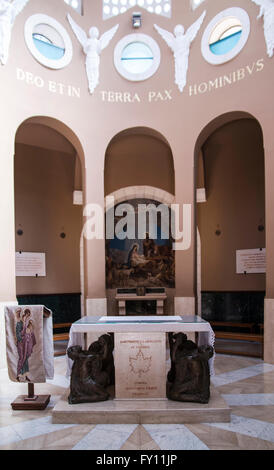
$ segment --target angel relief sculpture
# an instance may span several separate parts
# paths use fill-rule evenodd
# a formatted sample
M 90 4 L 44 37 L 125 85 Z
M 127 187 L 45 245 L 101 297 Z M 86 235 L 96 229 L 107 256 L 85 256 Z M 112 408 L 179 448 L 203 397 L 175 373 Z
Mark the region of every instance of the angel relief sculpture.
M 161 28 L 155 24 L 154 27 L 166 42 L 173 52 L 174 56 L 175 64 L 175 82 L 182 93 L 186 83 L 187 72 L 188 68 L 188 61 L 191 43 L 195 38 L 201 26 L 203 21 L 206 14 L 205 10 L 200 17 L 189 27 L 185 33 L 183 25 L 179 24 L 174 28 L 174 34 Z
M 21 12 L 29 0 L 12 0 L 14 1 L 6 0 L 0 0 L 0 61 L 2 65 L 6 65 L 8 58 L 9 48 L 11 37 L 11 33 L 13 25 L 15 21 L 16 16 Z
M 99 39 L 99 30 L 94 26 L 89 29 L 89 38 L 83 29 L 78 25 L 75 22 L 68 13 L 67 17 L 71 27 L 78 40 L 82 46 L 84 52 L 86 56 L 86 71 L 88 80 L 89 88 L 90 93 L 92 94 L 99 83 L 99 79 L 100 57 L 102 50 L 106 48 L 111 40 L 115 34 L 119 26 L 118 24 L 113 27 L 109 30 L 102 34 Z
M 274 0 L 251 0 L 260 7 L 260 12 L 257 18 L 261 18 L 263 15 L 264 21 L 264 32 L 265 40 L 267 47 L 267 53 L 270 58 L 273 56 L 274 46 Z

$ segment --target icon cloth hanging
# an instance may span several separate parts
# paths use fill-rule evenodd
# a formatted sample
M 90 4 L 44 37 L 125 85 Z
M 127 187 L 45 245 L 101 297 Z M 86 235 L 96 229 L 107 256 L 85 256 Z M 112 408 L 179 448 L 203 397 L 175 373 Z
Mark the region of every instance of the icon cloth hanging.
M 54 375 L 54 358 L 53 335 L 52 312 L 41 305 L 33 305 L 29 306 L 5 306 L 6 343 L 7 361 L 9 377 L 11 381 L 20 382 L 24 382 L 41 383 L 46 382 L 46 379 L 53 379 Z

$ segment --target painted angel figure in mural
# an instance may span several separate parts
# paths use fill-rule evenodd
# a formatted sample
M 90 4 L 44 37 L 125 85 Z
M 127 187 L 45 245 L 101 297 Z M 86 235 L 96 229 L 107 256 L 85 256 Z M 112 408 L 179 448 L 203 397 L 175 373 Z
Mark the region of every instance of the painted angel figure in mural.
M 264 32 L 265 40 L 267 47 L 267 53 L 270 58 L 273 56 L 274 46 L 274 0 L 251 0 L 260 7 L 260 12 L 257 18 L 261 18 L 263 15 L 264 21 Z
M 34 346 L 36 345 L 36 340 L 34 332 L 33 322 L 31 318 L 31 312 L 29 309 L 25 309 L 23 314 L 20 313 L 21 309 L 17 309 L 16 314 L 16 336 L 18 356 L 17 371 L 17 381 L 26 381 L 31 382 L 27 375 L 29 372 L 29 359 L 32 354 Z
M 94 26 L 89 29 L 89 38 L 83 29 L 77 25 L 70 15 L 68 13 L 67 17 L 73 31 L 83 48 L 83 50 L 86 55 L 86 71 L 88 80 L 89 88 L 91 95 L 99 83 L 99 78 L 100 56 L 102 50 L 106 48 L 111 40 L 115 34 L 119 26 L 118 24 L 113 27 L 109 30 L 102 34 L 99 39 L 99 30 Z
M 203 21 L 206 14 L 205 10 L 200 17 L 189 27 L 185 33 L 183 25 L 179 24 L 174 28 L 174 34 L 161 28 L 155 24 L 154 27 L 166 42 L 173 52 L 174 56 L 175 64 L 175 82 L 182 93 L 186 83 L 187 72 L 188 68 L 188 61 L 191 43 L 195 38 L 201 26 Z
M 11 33 L 13 25 L 15 21 L 16 16 L 21 12 L 29 0 L 12 0 L 14 1 L 6 0 L 0 0 L 0 61 L 2 65 L 6 65 L 8 58 L 9 48 L 11 37 Z

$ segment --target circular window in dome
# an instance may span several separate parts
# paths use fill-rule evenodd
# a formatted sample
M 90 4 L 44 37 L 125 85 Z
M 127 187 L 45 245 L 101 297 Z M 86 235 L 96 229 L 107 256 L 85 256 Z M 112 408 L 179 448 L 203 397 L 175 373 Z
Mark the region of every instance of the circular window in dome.
M 65 45 L 64 41 L 62 37 L 55 29 L 50 26 L 46 24 L 37 24 L 33 30 L 32 36 L 34 45 L 41 54 L 48 59 L 53 60 L 59 60 L 64 56 L 65 52 Z
M 210 49 L 213 54 L 220 55 L 225 54 L 231 51 L 236 45 L 240 39 L 242 32 L 242 25 L 240 21 L 235 17 L 228 17 L 223 19 L 220 23 L 216 25 L 209 39 L 209 45 Z
M 246 43 L 250 30 L 250 22 L 247 14 L 242 8 L 230 8 L 223 11 L 213 18 L 207 27 L 203 35 L 201 46 L 202 54 L 206 61 L 212 64 L 222 64 L 232 59 L 239 53 Z
M 142 34 L 131 34 L 121 39 L 115 47 L 114 56 L 114 61 L 117 71 L 125 78 L 132 81 L 139 81 L 144 80 L 152 76 L 158 69 L 160 62 L 160 50 L 158 44 L 149 36 Z
M 136 74 L 137 73 L 144 73 L 150 68 L 152 64 L 154 59 L 152 50 L 150 48 L 147 44 L 140 42 L 132 42 L 125 47 L 122 52 L 121 59 L 123 67 L 130 73 Z
M 29 17 L 25 25 L 25 40 L 28 48 L 37 61 L 50 68 L 59 69 L 68 65 L 72 58 L 72 44 L 69 35 L 61 24 L 54 19 L 46 15 L 37 14 Z

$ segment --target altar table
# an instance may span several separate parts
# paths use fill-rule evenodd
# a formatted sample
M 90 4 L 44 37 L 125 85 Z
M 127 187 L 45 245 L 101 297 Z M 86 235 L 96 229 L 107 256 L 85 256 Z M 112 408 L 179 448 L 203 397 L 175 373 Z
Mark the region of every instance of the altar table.
M 198 346 L 205 345 L 209 345 L 214 348 L 215 335 L 209 323 L 198 316 L 184 316 L 177 315 L 173 316 L 128 316 L 124 317 L 116 316 L 85 316 L 72 324 L 70 330 L 68 347 L 79 345 L 85 348 L 85 333 L 95 333 L 99 336 L 106 333 L 114 333 L 115 336 L 120 338 L 129 334 L 132 335 L 136 334 L 140 339 L 140 334 L 148 337 L 149 333 L 152 336 L 157 333 L 182 332 L 186 334 L 191 333 L 197 333 L 197 340 Z M 214 376 L 214 356 L 209 362 L 210 370 L 210 374 Z M 70 375 L 72 365 L 72 361 L 68 359 L 67 375 Z M 117 368 L 119 363 L 115 357 L 115 350 L 114 352 L 114 358 Z M 143 353 L 140 349 L 139 355 Z M 136 357 L 138 358 L 138 352 Z M 145 356 L 141 358 L 145 359 Z

